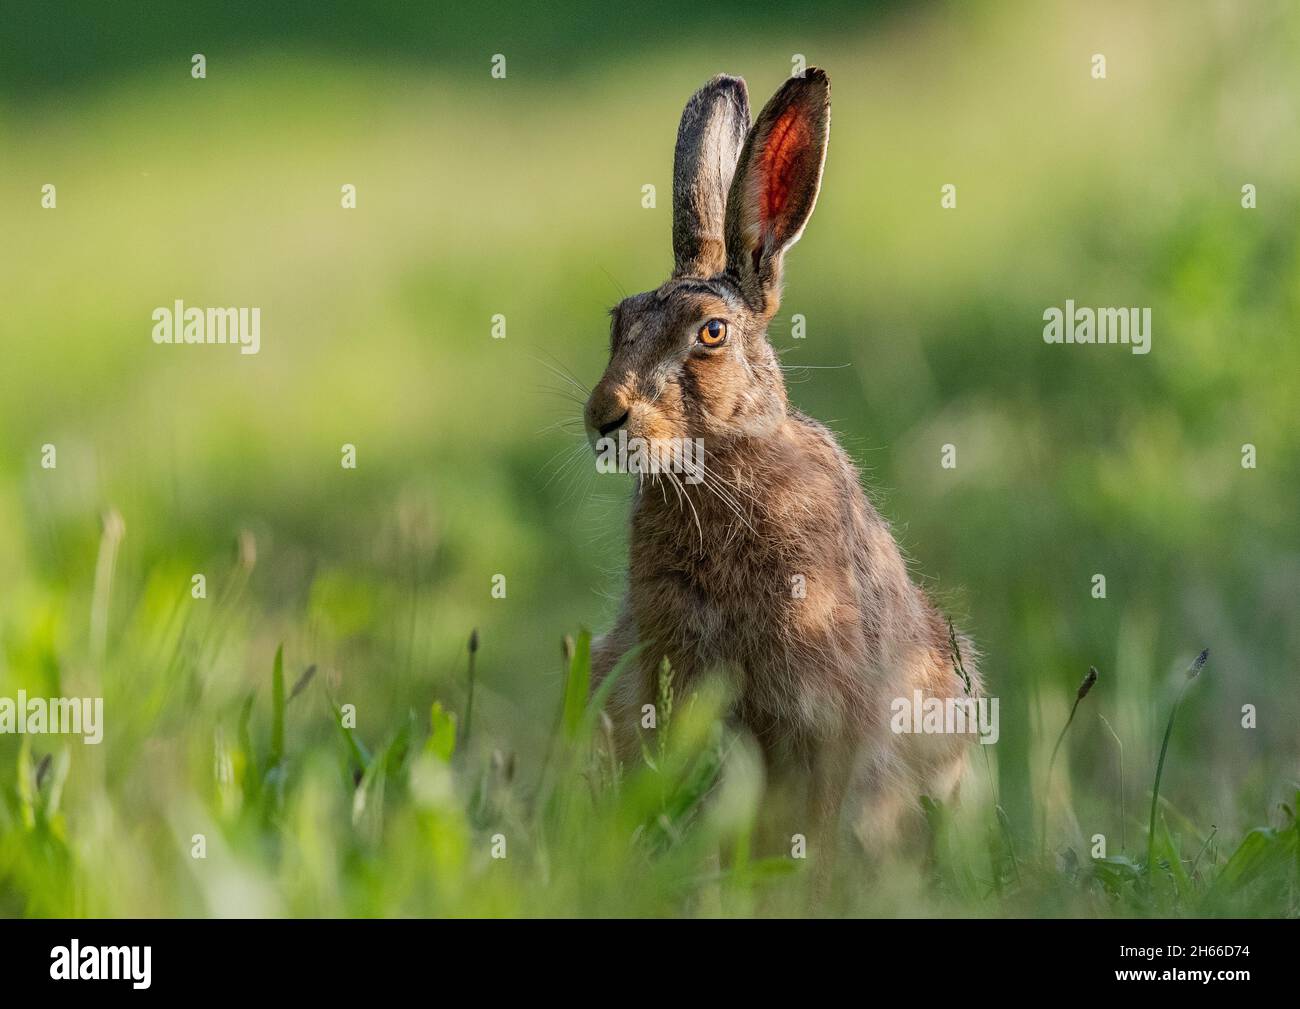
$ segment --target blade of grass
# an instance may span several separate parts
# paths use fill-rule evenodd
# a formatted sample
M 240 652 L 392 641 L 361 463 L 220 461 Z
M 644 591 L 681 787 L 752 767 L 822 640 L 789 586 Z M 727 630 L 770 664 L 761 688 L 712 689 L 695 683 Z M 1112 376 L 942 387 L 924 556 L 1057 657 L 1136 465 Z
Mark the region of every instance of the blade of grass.
M 268 756 L 268 766 L 273 767 L 280 763 L 283 755 L 284 741 L 284 714 L 286 702 L 283 666 L 283 645 L 281 644 L 277 649 L 273 665 L 272 678 L 272 719 L 270 752 Z
M 304 672 L 295 683 L 290 691 L 286 700 L 286 703 L 290 702 L 302 692 L 306 688 L 313 678 L 316 672 L 316 664 L 311 664 Z
M 591 638 L 590 632 L 583 629 L 576 639 L 565 690 L 563 725 L 565 738 L 574 742 L 581 735 L 590 692 Z
M 1020 883 L 1020 872 L 1009 818 L 1000 803 L 998 785 L 992 771 L 990 754 L 987 748 L 980 746 L 982 752 L 988 778 L 996 825 L 1006 847 L 1017 883 Z M 954 671 L 961 680 L 965 694 L 974 699 L 972 678 L 964 667 L 964 661 L 953 623 L 949 619 L 948 624 L 950 648 Z M 990 845 L 991 866 L 995 890 L 1000 893 L 1002 888 L 1001 861 L 992 845 Z
M 238 724 L 237 735 L 240 749 L 243 755 L 243 764 L 241 784 L 245 802 L 255 799 L 260 791 L 261 776 L 258 772 L 251 732 L 251 716 L 255 698 L 251 690 L 241 706 Z
M 1115 740 L 1119 751 L 1119 798 L 1121 833 L 1121 853 L 1126 850 L 1126 822 L 1125 799 L 1124 766 L 1124 757 L 1122 741 L 1105 717 L 1099 713 L 1099 718 Z
M 1068 717 L 1057 739 L 1052 752 L 1044 785 L 1042 808 L 1041 853 L 1045 855 L 1047 850 L 1047 831 L 1048 809 L 1050 801 L 1050 789 L 1053 771 L 1059 750 L 1081 702 L 1088 694 L 1098 679 L 1098 671 L 1091 665 L 1076 692 L 1076 697 Z
M 450 763 L 456 748 L 457 723 L 455 714 L 445 710 L 440 702 L 435 701 L 431 706 L 430 717 L 430 733 L 425 746 L 426 752 L 434 755 L 445 763 Z
M 1163 738 L 1156 769 L 1150 813 L 1146 872 L 1149 878 L 1154 863 L 1156 840 L 1156 825 L 1160 788 L 1168 747 L 1177 713 L 1189 687 L 1202 670 L 1208 658 L 1208 649 L 1203 649 L 1187 670 L 1186 678 L 1177 696 L 1169 716 Z
M 479 637 L 477 628 L 472 630 L 468 645 L 469 656 L 468 661 L 468 675 L 467 698 L 463 739 L 464 747 L 468 747 L 472 723 L 472 714 L 476 673 L 476 655 L 479 645 Z
M 334 715 L 335 722 L 344 741 L 355 770 L 359 774 L 367 769 L 372 761 L 372 756 L 366 747 L 356 736 L 354 729 L 344 724 L 344 718 L 341 706 L 337 704 L 331 695 L 329 699 L 330 707 Z

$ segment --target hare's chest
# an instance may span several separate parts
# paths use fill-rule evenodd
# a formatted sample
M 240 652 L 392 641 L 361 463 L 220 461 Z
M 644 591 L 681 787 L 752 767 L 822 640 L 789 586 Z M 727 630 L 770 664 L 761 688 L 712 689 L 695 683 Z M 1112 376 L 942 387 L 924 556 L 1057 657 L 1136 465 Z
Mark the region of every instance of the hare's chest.
M 678 665 L 703 672 L 710 667 L 728 667 L 749 670 L 785 662 L 784 652 L 790 642 L 788 597 L 790 580 L 771 569 L 735 561 L 725 564 L 694 563 L 686 565 L 669 561 L 644 568 L 633 580 L 632 595 L 640 630 Z
M 632 558 L 631 600 L 640 635 L 655 656 L 666 655 L 685 680 L 716 671 L 731 680 L 741 712 L 792 728 L 820 731 L 829 713 L 862 709 L 868 700 L 862 671 L 872 665 L 847 549 L 828 548 L 822 556 L 773 549 L 772 539 L 728 550 L 717 562 L 704 555 L 658 550 Z

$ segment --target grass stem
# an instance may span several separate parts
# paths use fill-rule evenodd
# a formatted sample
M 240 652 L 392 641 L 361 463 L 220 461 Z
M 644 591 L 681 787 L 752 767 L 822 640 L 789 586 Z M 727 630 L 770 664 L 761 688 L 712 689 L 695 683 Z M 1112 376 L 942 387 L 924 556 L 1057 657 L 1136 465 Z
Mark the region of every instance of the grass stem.
M 476 655 L 479 645 L 479 636 L 476 627 L 471 634 L 468 646 L 469 653 L 468 666 L 468 687 L 463 740 L 467 748 L 470 739 L 475 682 L 475 671 Z
M 1121 852 L 1126 852 L 1126 822 L 1124 768 L 1124 755 L 1122 741 L 1118 735 L 1105 717 L 1099 713 L 1099 718 L 1115 740 L 1119 751 L 1119 800 L 1121 835 Z
M 1060 748 L 1081 702 L 1087 695 L 1098 679 L 1098 673 L 1095 667 L 1090 666 L 1076 693 L 1076 697 L 1066 722 L 1058 736 L 1052 752 L 1045 781 L 1042 814 L 1041 851 L 1045 856 L 1047 849 L 1047 831 L 1048 809 L 1050 801 L 1050 789 L 1054 765 Z
M 1154 865 L 1155 851 L 1156 825 L 1160 786 L 1168 748 L 1176 715 L 1189 687 L 1202 670 L 1208 658 L 1208 649 L 1204 649 L 1191 664 L 1171 710 L 1166 726 L 1159 755 L 1153 787 L 1149 824 L 1146 871 L 1149 876 Z

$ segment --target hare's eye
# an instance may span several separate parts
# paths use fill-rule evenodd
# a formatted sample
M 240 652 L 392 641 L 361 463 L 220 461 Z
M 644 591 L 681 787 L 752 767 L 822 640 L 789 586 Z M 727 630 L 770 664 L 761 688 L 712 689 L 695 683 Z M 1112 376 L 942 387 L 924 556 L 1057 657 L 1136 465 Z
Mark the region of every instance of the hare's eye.
M 720 345 L 725 341 L 727 334 L 727 324 L 717 319 L 712 319 L 703 325 L 698 332 L 698 338 L 701 344 L 712 347 Z

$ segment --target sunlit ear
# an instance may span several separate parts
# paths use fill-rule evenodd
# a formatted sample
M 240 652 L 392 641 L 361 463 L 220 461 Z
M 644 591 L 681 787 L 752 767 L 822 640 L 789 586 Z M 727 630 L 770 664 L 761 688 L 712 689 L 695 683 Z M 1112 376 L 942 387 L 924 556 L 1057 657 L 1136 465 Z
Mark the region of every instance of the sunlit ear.
M 748 94 L 744 79 L 720 75 L 701 88 L 688 102 L 682 116 L 675 149 L 673 200 L 673 245 L 676 275 L 709 277 L 721 272 L 725 267 L 724 226 L 726 199 L 749 126 Z
M 764 107 L 747 138 L 728 197 L 726 212 L 727 271 L 739 282 L 747 299 L 770 316 L 779 306 L 782 254 L 798 240 L 813 210 L 819 190 L 830 126 L 830 86 L 825 71 L 810 66 L 802 77 L 790 78 Z

